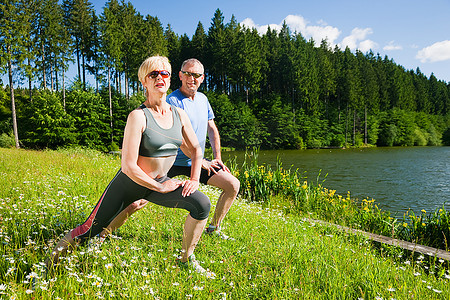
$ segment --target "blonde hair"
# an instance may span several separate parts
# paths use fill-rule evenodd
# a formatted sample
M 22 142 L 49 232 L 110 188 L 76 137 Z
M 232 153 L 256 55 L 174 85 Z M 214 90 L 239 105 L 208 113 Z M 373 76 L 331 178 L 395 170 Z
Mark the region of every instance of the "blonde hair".
M 142 84 L 145 80 L 145 77 L 151 72 L 158 69 L 159 70 L 163 69 L 168 71 L 172 73 L 171 65 L 167 57 L 158 55 L 153 56 L 149 57 L 143 62 L 139 68 L 138 73 L 139 80 Z

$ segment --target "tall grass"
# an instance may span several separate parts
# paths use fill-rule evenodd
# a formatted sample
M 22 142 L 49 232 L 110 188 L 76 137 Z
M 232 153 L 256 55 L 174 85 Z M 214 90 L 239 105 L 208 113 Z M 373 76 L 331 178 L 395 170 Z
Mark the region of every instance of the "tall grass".
M 56 271 L 47 278 L 42 278 L 42 264 L 56 240 L 67 231 L 83 221 L 98 199 L 104 188 L 120 166 L 119 158 L 83 150 L 46 151 L 40 152 L 0 148 L 0 247 L 2 255 L 0 263 L 0 299 L 316 299 L 448 299 L 450 295 L 448 284 L 450 277 L 447 271 L 438 275 L 439 266 L 431 266 L 428 270 L 420 266 L 426 261 L 422 256 L 413 261 L 408 257 L 387 256 L 362 237 L 347 235 L 331 227 L 304 221 L 300 215 L 285 212 L 290 209 L 246 201 L 242 198 L 236 200 L 223 224 L 224 231 L 234 239 L 225 241 L 203 236 L 196 250 L 196 255 L 203 265 L 217 274 L 217 279 L 212 280 L 176 267 L 175 256 L 180 255 L 182 228 L 186 211 L 169 209 L 150 204 L 135 215 L 108 240 L 100 246 L 95 241 L 70 253 L 62 260 Z M 202 185 L 201 190 L 211 197 L 213 205 L 221 191 Z M 299 181 L 299 187 L 310 197 L 321 196 L 309 184 L 304 188 L 303 182 Z M 31 289 L 32 277 L 40 277 L 35 289 Z

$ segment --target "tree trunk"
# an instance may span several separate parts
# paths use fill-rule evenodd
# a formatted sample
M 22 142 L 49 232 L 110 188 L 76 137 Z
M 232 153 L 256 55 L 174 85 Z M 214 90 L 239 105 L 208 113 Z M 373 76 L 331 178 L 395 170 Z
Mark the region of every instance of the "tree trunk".
M 32 101 L 32 83 L 31 72 L 28 76 L 29 95 L 30 101 L 31 103 Z M 31 61 L 28 57 L 28 65 L 30 71 L 31 69 Z M 30 48 L 28 48 L 29 52 L 31 52 Z
M 112 105 L 112 93 L 111 88 L 110 71 L 110 67 L 108 67 L 108 79 L 109 97 L 109 107 L 110 119 L 111 137 L 111 145 L 113 142 L 113 135 L 114 137 L 113 130 L 113 122 Z
M 63 71 L 62 78 L 62 83 L 63 87 L 62 85 L 63 93 L 63 107 L 65 112 L 66 110 L 66 103 L 65 86 L 65 71 L 63 67 L 62 73 Z
M 348 138 L 348 119 L 349 115 L 348 117 L 349 112 L 348 103 L 347 104 L 347 109 L 346 118 L 345 133 L 345 143 L 347 146 Z
M 43 89 L 47 89 L 46 80 L 46 75 L 45 60 L 44 45 L 42 42 L 41 46 L 42 54 L 42 60 L 43 76 Z
M 86 90 L 85 72 L 85 56 L 86 55 L 82 54 L 82 71 L 83 79 L 82 77 L 83 86 L 83 90 Z
M 355 145 L 356 141 L 356 109 L 354 109 L 353 120 L 353 145 Z
M 122 88 L 121 84 L 122 86 L 121 78 L 121 74 L 122 73 L 118 72 L 118 89 L 119 93 L 123 95 L 122 92 Z
M 119 75 L 119 73 L 117 70 L 115 73 L 115 84 L 116 92 L 120 93 Z
M 54 90 L 54 83 L 53 70 L 53 66 L 54 65 L 50 64 L 50 80 L 51 86 L 50 88 L 53 93 Z
M 79 80 L 81 80 L 81 72 L 80 65 L 80 61 L 79 44 L 77 39 L 76 44 L 77 61 L 78 77 Z
M 12 67 L 12 63 L 10 58 L 8 60 L 8 73 L 10 89 L 11 106 L 12 112 L 13 132 L 15 140 L 15 146 L 18 150 L 20 148 L 18 136 L 18 130 L 17 125 L 16 112 L 14 94 L 13 82 Z M 11 47 L 9 44 L 8 47 L 7 45 L 9 57 L 12 57 L 11 56 Z
M 368 140 L 367 124 L 367 105 L 365 105 L 365 122 L 364 137 L 364 142 L 367 146 Z
M 95 73 L 96 89 L 96 94 L 98 94 L 99 90 L 99 86 L 98 73 L 98 69 L 95 61 L 94 60 L 95 69 Z
M 341 118 L 341 110 L 340 105 L 340 101 L 338 98 L 338 124 L 340 124 Z
M 128 102 L 129 98 L 129 88 L 128 79 L 127 72 L 125 72 L 125 91 L 126 99 Z
M 57 67 L 56 62 L 55 60 L 55 81 L 56 87 L 55 85 L 56 89 L 56 92 L 60 91 L 59 90 L 58 75 Z

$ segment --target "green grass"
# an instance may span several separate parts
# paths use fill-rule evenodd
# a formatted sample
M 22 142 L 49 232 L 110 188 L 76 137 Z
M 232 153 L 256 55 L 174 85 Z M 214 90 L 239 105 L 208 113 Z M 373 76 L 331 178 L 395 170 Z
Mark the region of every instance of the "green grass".
M 306 178 L 299 170 L 287 169 L 283 168 L 282 163 L 278 158 L 275 166 L 258 164 L 258 149 L 246 153 L 246 159 L 240 167 L 233 161 L 229 162 L 232 172 L 237 176 L 241 183 L 240 194 L 246 198 L 267 205 L 277 204 L 284 207 L 285 212 L 297 214 L 311 214 L 316 218 L 390 237 L 444 250 L 449 251 L 448 239 L 450 241 L 450 212 L 446 211 L 444 207 L 433 212 L 422 210 L 420 215 L 415 215 L 412 211 L 408 211 L 404 214 L 402 219 L 391 217 L 390 212 L 379 209 L 374 199 L 355 199 L 348 191 L 348 195 L 338 195 L 335 190 L 328 190 L 322 186 L 324 179 L 320 178 L 320 174 L 314 179 Z
M 362 237 L 347 235 L 331 227 L 304 221 L 295 214 L 285 214 L 286 208 L 247 202 L 243 199 L 236 200 L 223 224 L 224 231 L 235 239 L 226 241 L 203 236 L 196 250 L 196 255 L 203 265 L 216 273 L 217 278 L 212 280 L 176 267 L 175 257 L 180 253 L 183 221 L 186 215 L 186 211 L 164 208 L 150 204 L 131 217 L 129 221 L 98 249 L 94 243 L 78 248 L 63 259 L 54 274 L 45 280 L 41 280 L 36 289 L 32 292 L 29 276 L 41 276 L 42 264 L 54 243 L 65 232 L 84 221 L 108 183 L 120 166 L 119 158 L 85 150 L 48 151 L 40 152 L 0 148 L 0 299 L 241 299 L 450 299 L 449 272 L 437 273 L 435 267 L 423 267 L 425 258 L 401 257 L 393 256 L 391 251 L 387 254 Z M 201 188 L 215 204 L 219 191 L 206 185 Z

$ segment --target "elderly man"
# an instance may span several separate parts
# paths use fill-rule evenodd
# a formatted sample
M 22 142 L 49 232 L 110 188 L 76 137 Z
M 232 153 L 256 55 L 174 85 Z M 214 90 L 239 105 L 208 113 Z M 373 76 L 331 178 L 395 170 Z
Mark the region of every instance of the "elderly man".
M 225 239 L 229 238 L 220 230 L 220 225 L 230 208 L 239 191 L 240 183 L 238 179 L 231 174 L 229 170 L 222 162 L 221 155 L 220 135 L 214 121 L 214 114 L 206 96 L 198 90 L 204 79 L 204 68 L 201 62 L 196 59 L 192 58 L 183 62 L 179 76 L 182 83 L 181 87 L 170 94 L 167 99 L 168 103 L 181 108 L 187 113 L 198 139 L 200 145 L 204 154 L 205 150 L 206 136 L 208 135 L 211 145 L 214 159 L 212 161 L 203 158 L 202 169 L 200 178 L 200 182 L 220 188 L 222 192 L 217 202 L 214 215 L 206 232 L 220 237 Z M 189 156 L 184 153 L 179 149 L 175 163 L 168 173 L 169 178 L 179 175 L 184 175 L 189 176 L 191 163 Z
M 222 232 L 220 228 L 220 224 L 228 212 L 239 191 L 240 183 L 238 179 L 231 174 L 229 170 L 223 163 L 221 159 L 221 153 L 220 136 L 214 121 L 214 114 L 206 96 L 198 90 L 204 79 L 204 68 L 199 60 L 192 58 L 183 62 L 179 76 L 182 86 L 169 95 L 166 100 L 168 103 L 181 108 L 187 113 L 204 155 L 205 149 L 206 137 L 208 133 L 212 148 L 214 159 L 210 160 L 203 158 L 200 179 L 201 183 L 219 187 L 222 191 L 217 202 L 214 215 L 209 225 L 206 229 L 207 234 L 225 239 L 230 238 Z M 119 227 L 125 222 L 130 215 L 144 207 L 149 202 L 142 199 L 134 202 L 118 215 L 99 236 L 105 236 Z M 168 177 L 174 177 L 178 175 L 183 175 L 190 176 L 191 172 L 191 164 L 190 153 L 184 153 L 178 148 L 178 153 L 174 164 L 168 173 Z

